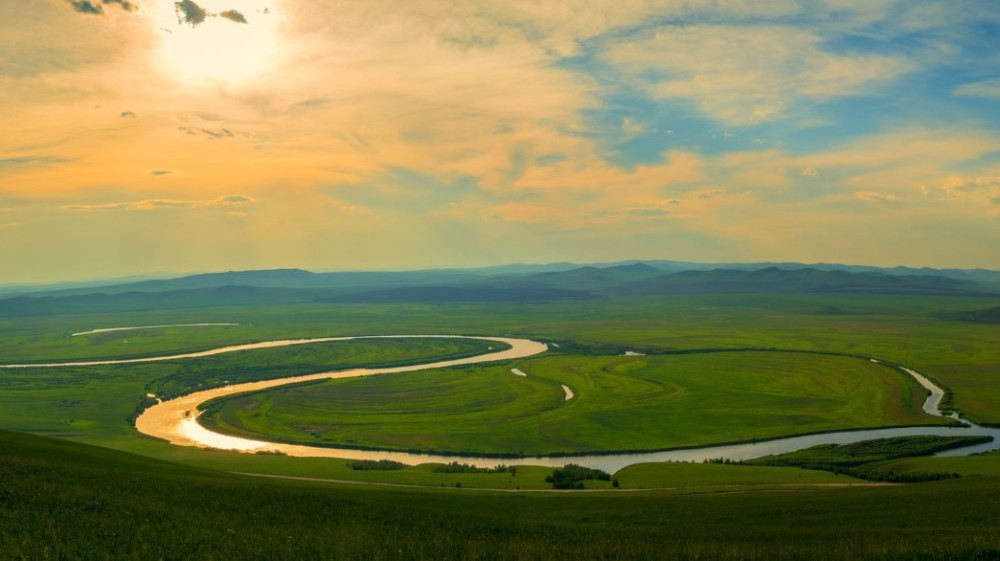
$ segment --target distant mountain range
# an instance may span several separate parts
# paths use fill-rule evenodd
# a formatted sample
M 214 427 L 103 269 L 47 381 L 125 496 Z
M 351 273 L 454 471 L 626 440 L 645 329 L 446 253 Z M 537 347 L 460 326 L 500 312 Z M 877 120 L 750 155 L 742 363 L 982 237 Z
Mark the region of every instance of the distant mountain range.
M 792 292 L 805 293 L 828 292 L 943 294 L 964 295 L 982 293 L 981 287 L 973 281 L 926 275 L 899 276 L 866 272 L 850 272 L 842 270 L 822 270 L 809 268 L 790 270 L 772 267 L 753 270 L 718 269 L 703 271 L 684 271 L 621 284 L 608 291 L 613 294 L 643 295 L 689 293 L 787 293 Z
M 536 302 L 681 294 L 740 293 L 867 293 L 984 296 L 1000 296 L 1000 272 L 987 270 L 951 270 L 859 267 L 839 265 L 769 264 L 732 264 L 721 266 L 664 261 L 632 261 L 614 264 L 576 266 L 565 263 L 542 265 L 513 265 L 476 269 L 452 269 L 394 272 L 342 272 L 316 273 L 300 269 L 282 269 L 212 273 L 94 286 L 77 286 L 27 293 L 0 295 L 0 317 L 9 317 L 95 311 L 109 312 L 216 306 L 269 305 L 316 302 L 341 303 L 466 302 Z

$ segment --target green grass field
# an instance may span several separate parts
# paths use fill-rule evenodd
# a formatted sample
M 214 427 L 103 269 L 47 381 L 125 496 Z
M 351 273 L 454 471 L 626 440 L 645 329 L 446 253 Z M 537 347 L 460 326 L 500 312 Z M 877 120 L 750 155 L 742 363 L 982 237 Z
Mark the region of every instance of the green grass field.
M 309 559 L 313 558 L 396 559 L 478 558 L 483 559 L 694 559 L 993 559 L 1000 555 L 1000 516 L 995 508 L 974 508 L 1000 501 L 1000 483 L 991 477 L 886 487 L 690 487 L 685 493 L 622 490 L 599 493 L 500 493 L 451 488 L 444 490 L 359 486 L 241 477 L 68 442 L 0 432 L 0 540 L 5 558 L 20 559 L 190 559 Z M 716 472 L 761 469 L 743 466 L 710 466 L 712 473 L 701 481 L 731 481 Z M 665 468 L 677 474 L 702 466 L 675 465 Z M 623 482 L 642 479 L 639 465 L 633 475 L 619 474 Z
M 0 433 L 0 547 L 7 558 L 470 558 L 995 559 L 999 557 L 1000 454 L 960 458 L 909 458 L 866 464 L 865 469 L 899 473 L 959 473 L 957 480 L 868 488 L 848 476 L 796 468 L 687 464 L 639 464 L 619 471 L 617 491 L 609 482 L 587 481 L 593 493 L 544 492 L 547 468 L 519 466 L 515 474 L 441 474 L 428 464 L 390 472 L 354 471 L 343 460 L 255 455 L 177 447 L 138 434 L 124 421 L 147 391 L 165 382 L 189 389 L 242 376 L 266 377 L 345 364 L 418 360 L 422 354 L 472 352 L 476 349 L 414 348 L 386 341 L 387 347 L 301 347 L 251 356 L 227 355 L 194 365 L 175 363 L 15 371 L 0 368 L 0 428 L 59 436 L 61 441 Z M 781 352 L 748 352 L 622 357 L 624 350 L 651 352 L 756 348 L 843 353 L 903 363 L 950 388 L 955 405 L 974 420 L 1000 422 L 999 333 L 994 326 L 942 320 L 942 314 L 999 305 L 995 299 L 886 295 L 694 295 L 491 306 L 482 304 L 321 304 L 0 319 L 0 362 L 129 357 L 200 350 L 229 344 L 290 338 L 364 334 L 443 333 L 524 336 L 562 343 L 546 356 L 505 364 L 367 379 L 366 398 L 390 418 L 413 420 L 399 404 L 448 403 L 476 432 L 475 416 L 490 415 L 496 427 L 506 413 L 526 414 L 516 445 L 639 448 L 755 438 L 757 426 L 781 435 L 836 427 L 918 422 L 921 391 L 894 371 L 856 358 Z M 236 322 L 234 327 L 172 328 L 71 337 L 70 333 L 103 327 L 196 322 Z M 348 411 L 359 380 L 286 389 L 294 393 L 321 389 Z M 411 488 L 238 477 L 226 471 L 426 486 Z M 383 422 L 370 431 L 372 438 L 409 437 L 399 424 Z M 66 438 L 139 453 L 145 457 L 74 445 Z M 350 415 L 370 422 L 373 416 L 355 406 Z M 563 400 L 563 382 L 577 394 L 571 403 Z M 440 426 L 446 416 L 425 414 L 423 420 Z M 510 374 L 512 366 L 526 371 L 527 379 Z M 451 436 L 438 432 L 431 437 L 445 443 Z
M 1000 401 L 1000 379 L 994 366 L 1000 363 L 1000 335 L 995 326 L 941 319 L 941 315 L 1000 305 L 1000 299 L 905 295 L 822 294 L 721 294 L 647 297 L 621 297 L 574 302 L 490 305 L 486 304 L 319 304 L 245 308 L 226 308 L 0 319 L 0 362 L 43 361 L 76 358 L 143 356 L 159 353 L 199 350 L 227 344 L 298 337 L 405 333 L 510 334 L 617 349 L 677 350 L 715 348 L 770 348 L 828 351 L 873 356 L 910 366 L 949 388 L 954 393 L 954 405 L 976 422 L 1000 422 L 1000 410 L 991 405 Z M 101 327 L 197 322 L 235 322 L 240 326 L 154 330 L 100 336 L 69 337 L 69 333 Z
M 202 423 L 223 432 L 303 443 L 449 452 L 526 455 L 618 450 L 646 450 L 767 438 L 783 435 L 849 428 L 946 422 L 922 413 L 923 391 L 910 379 L 894 369 L 853 358 L 803 353 L 744 352 L 679 355 L 597 357 L 559 356 L 517 361 L 509 365 L 475 367 L 342 380 L 273 389 L 210 403 Z M 576 397 L 566 402 L 561 384 L 571 387 Z M 512 365 L 529 374 L 526 378 L 511 374 Z
M 0 369 L 0 426 L 16 430 L 23 430 L 104 443 L 119 441 L 126 449 L 137 436 L 126 420 L 148 392 L 166 398 L 197 390 L 231 383 L 366 366 L 393 366 L 476 355 L 504 346 L 500 343 L 458 339 L 380 339 L 318 343 L 291 347 L 245 351 L 214 356 L 157 363 L 25 369 Z M 116 337 L 131 337 L 120 332 Z

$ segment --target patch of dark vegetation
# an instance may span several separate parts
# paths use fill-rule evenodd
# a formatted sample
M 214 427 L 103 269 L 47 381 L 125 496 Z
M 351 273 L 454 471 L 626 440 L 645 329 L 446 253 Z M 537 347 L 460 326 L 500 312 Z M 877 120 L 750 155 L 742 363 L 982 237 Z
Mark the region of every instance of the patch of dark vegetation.
M 287 454 L 279 450 L 259 450 L 253 453 L 256 455 L 260 455 L 281 456 L 287 456 Z
M 554 341 L 546 341 L 549 345 L 549 353 L 554 354 L 576 355 L 581 356 L 610 356 L 621 355 L 628 351 L 639 352 L 646 354 L 659 354 L 663 352 L 656 349 L 647 349 L 630 346 L 601 343 L 597 343 L 581 342 L 573 340 L 556 340 Z
M 872 481 L 910 483 L 955 478 L 959 476 L 954 473 L 938 473 L 898 474 L 892 471 L 881 471 L 871 464 L 884 461 L 910 457 L 929 456 L 937 452 L 991 442 L 994 437 L 986 436 L 942 437 L 938 436 L 908 436 L 873 440 L 840 445 L 836 444 L 824 444 L 789 453 L 763 457 L 746 462 L 737 462 L 713 460 L 712 463 L 731 463 L 753 465 L 780 466 L 826 471 Z
M 155 397 L 151 397 L 147 395 L 141 398 L 133 410 L 126 418 L 127 422 L 134 427 L 137 419 L 147 409 L 158 403 L 160 401 Z
M 353 470 L 364 471 L 393 471 L 403 469 L 409 466 L 405 463 L 384 459 L 380 460 L 355 460 L 347 462 L 347 466 Z
M 948 437 L 922 435 L 870 440 L 846 444 L 824 444 L 792 452 L 755 459 L 750 462 L 755 465 L 786 466 L 800 466 L 821 464 L 854 467 L 873 462 L 910 457 L 927 456 L 942 451 L 991 442 L 994 438 L 990 436 L 970 436 Z
M 550 475 L 545 478 L 545 481 L 552 484 L 552 489 L 583 489 L 585 480 L 592 480 L 611 481 L 611 475 L 601 470 L 583 467 L 576 464 L 567 464 L 562 468 L 554 470 Z
M 947 320 L 989 324 L 1000 324 L 1000 306 L 987 309 L 963 312 L 944 314 L 938 315 L 939 318 Z
M 310 303 L 320 298 L 322 294 L 312 290 L 239 286 L 223 286 L 210 288 L 183 290 L 155 293 L 145 292 L 101 293 L 61 296 L 19 296 L 0 300 L 0 316 L 11 317 L 23 317 L 51 315 L 146 311 L 234 306 L 253 306 Z
M 493 467 L 479 467 L 464 463 L 454 462 L 434 467 L 432 471 L 436 473 L 490 473 L 494 474 L 501 473 L 509 473 L 516 476 L 516 467 L 503 464 L 499 464 Z

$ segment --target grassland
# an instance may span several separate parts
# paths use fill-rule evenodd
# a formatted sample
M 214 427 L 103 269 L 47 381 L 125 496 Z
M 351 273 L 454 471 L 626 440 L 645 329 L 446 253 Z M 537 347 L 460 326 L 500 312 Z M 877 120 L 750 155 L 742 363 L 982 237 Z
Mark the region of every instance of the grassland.
M 967 456 L 921 457 L 903 458 L 877 462 L 865 466 L 868 471 L 874 474 L 897 474 L 917 478 L 921 476 L 939 473 L 949 473 L 957 475 L 963 478 L 1000 477 L 1000 453 L 995 451 L 990 453 Z
M 520 467 L 512 474 L 439 474 L 428 464 L 390 472 L 353 471 L 344 460 L 252 455 L 177 447 L 138 435 L 124 419 L 156 381 L 175 379 L 184 363 L 13 371 L 0 369 L 0 426 L 134 451 L 143 456 L 0 432 L 0 542 L 4 557 L 19 559 L 61 558 L 475 558 L 990 559 L 1000 558 L 1000 456 L 898 459 L 866 465 L 893 473 L 959 473 L 960 479 L 889 487 L 862 487 L 845 475 L 789 468 L 679 464 L 636 464 L 617 473 L 620 491 L 603 482 L 587 482 L 600 492 L 559 494 L 541 491 L 548 468 Z M 642 440 L 610 419 L 600 396 L 613 395 L 625 402 L 620 421 L 648 423 L 663 436 L 698 421 L 705 435 L 727 441 L 747 437 L 746 423 L 784 424 L 784 434 L 803 431 L 798 424 L 906 422 L 922 395 L 892 370 L 847 357 L 754 352 L 620 357 L 624 349 L 656 353 L 748 348 L 832 352 L 874 357 L 910 366 L 952 390 L 954 404 L 974 420 L 1000 422 L 999 333 L 994 326 L 940 319 L 946 314 L 997 306 L 1000 299 L 889 295 L 770 295 L 620 297 L 544 304 L 319 304 L 10 318 L 0 318 L 0 362 L 127 357 L 200 350 L 228 344 L 299 337 L 412 333 L 508 334 L 552 341 L 580 351 L 478 369 L 414 373 L 451 380 L 422 397 L 405 395 L 410 375 L 376 380 L 400 391 L 394 398 L 457 401 L 461 389 L 500 409 L 530 404 L 547 416 L 575 407 L 580 414 L 570 440 L 579 432 L 596 443 Z M 329 368 L 340 359 L 334 346 L 252 358 L 229 355 L 180 377 L 187 386 L 221 381 L 259 361 L 271 361 L 272 374 L 287 368 Z M 723 385 L 700 360 L 718 361 L 730 373 L 786 358 L 788 379 L 772 364 L 749 387 L 731 386 L 740 411 L 711 416 L 711 398 Z M 194 322 L 236 322 L 238 327 L 172 328 L 71 337 L 70 333 L 103 327 Z M 417 489 L 238 477 L 218 470 L 438 487 Z M 857 367 L 868 402 L 824 403 L 822 397 L 852 395 L 847 372 Z M 793 381 L 806 370 L 798 360 L 820 365 L 830 388 Z M 418 358 L 392 346 L 356 355 L 354 365 L 389 356 Z M 646 399 L 705 412 L 664 411 L 654 419 Z M 756 405 L 755 391 L 783 409 L 769 420 Z M 578 397 L 565 403 L 560 383 L 572 386 Z M 675 359 L 691 366 L 675 371 L 660 365 Z M 511 375 L 512 366 L 528 372 L 527 379 Z
M 392 366 L 475 355 L 499 348 L 502 344 L 474 340 L 424 339 L 381 339 L 318 343 L 293 347 L 247 351 L 214 356 L 157 363 L 28 369 L 0 369 L 0 426 L 16 430 L 24 430 L 58 436 L 82 438 L 90 442 L 110 443 L 116 441 L 127 448 L 137 437 L 127 421 L 148 393 L 167 398 L 231 382 L 265 379 L 363 366 Z M 114 335 L 121 338 L 132 337 L 131 333 L 122 332 Z M 183 329 L 166 330 L 171 335 Z M 110 338 L 106 344 L 115 344 Z
M 845 475 L 838 475 L 824 471 L 800 469 L 796 467 L 755 466 L 732 464 L 715 464 L 658 462 L 635 464 L 619 470 L 614 476 L 618 479 L 620 489 L 657 489 L 673 487 L 688 492 L 696 491 L 711 487 L 742 488 L 772 488 L 779 486 L 841 484 L 846 485 L 860 483 L 864 481 Z
M 445 452 L 530 455 L 622 450 L 647 450 L 768 438 L 782 435 L 850 428 L 945 422 L 922 414 L 923 390 L 897 370 L 852 358 L 804 353 L 742 352 L 657 356 L 555 356 L 515 362 L 528 377 L 512 376 L 509 365 L 439 370 L 278 388 L 212 402 L 202 418 L 205 425 L 223 432 L 299 443 Z M 571 386 L 576 396 L 567 403 L 560 385 Z
M 5 557 L 16 559 L 151 559 L 311 559 L 315 558 L 392 559 L 472 558 L 489 559 L 701 558 L 734 559 L 994 559 L 1000 552 L 997 509 L 974 509 L 970 505 L 991 505 L 1000 499 L 1000 486 L 994 477 L 889 487 L 827 487 L 772 489 L 689 488 L 685 493 L 611 491 L 604 493 L 509 493 L 344 486 L 333 484 L 240 477 L 66 442 L 0 432 L 0 539 Z M 754 470 L 744 466 L 712 466 L 716 469 Z
M 991 441 L 990 437 L 968 437 L 909 436 L 884 439 L 880 439 L 844 444 L 826 444 L 777 455 L 763 457 L 750 461 L 755 465 L 780 466 L 798 466 L 807 467 L 818 466 L 841 467 L 855 467 L 884 460 L 924 456 L 930 456 L 934 453 L 951 449 Z
M 952 390 L 954 405 L 976 422 L 1000 422 L 1000 383 L 993 366 L 1000 363 L 1000 335 L 993 326 L 944 320 L 941 315 L 996 305 L 996 299 L 886 295 L 771 295 L 697 295 L 638 298 L 623 297 L 579 302 L 493 306 L 478 304 L 404 304 L 392 305 L 326 304 L 164 311 L 135 314 L 97 314 L 0 319 L 0 361 L 11 362 L 136 356 L 207 349 L 225 344 L 289 338 L 366 334 L 420 333 L 514 334 L 576 345 L 602 353 L 632 350 L 659 352 L 756 347 L 841 352 L 876 357 L 911 366 Z M 148 384 L 176 373 L 172 364 L 147 364 L 128 367 L 22 371 L 0 370 L 0 426 L 77 438 L 128 449 L 136 446 L 136 439 L 123 422 L 146 392 Z M 103 327 L 198 322 L 233 322 L 239 326 L 160 329 L 70 337 L 70 333 Z
M 723 294 L 643 297 L 617 297 L 579 302 L 486 304 L 302 304 L 268 307 L 207 309 L 0 319 L 0 362 L 43 361 L 73 358 L 144 356 L 165 352 L 201 350 L 227 344 L 298 337 L 412 333 L 511 334 L 606 348 L 661 351 L 715 348 L 772 348 L 842 352 L 882 358 L 915 368 L 952 391 L 955 406 L 975 422 L 1000 422 L 1000 379 L 993 366 L 1000 363 L 1000 332 L 990 325 L 941 319 L 945 315 L 1000 305 L 1000 299 L 902 295 L 796 294 Z M 101 327 L 202 322 L 239 322 L 237 327 L 211 327 L 111 334 L 70 338 L 69 333 Z

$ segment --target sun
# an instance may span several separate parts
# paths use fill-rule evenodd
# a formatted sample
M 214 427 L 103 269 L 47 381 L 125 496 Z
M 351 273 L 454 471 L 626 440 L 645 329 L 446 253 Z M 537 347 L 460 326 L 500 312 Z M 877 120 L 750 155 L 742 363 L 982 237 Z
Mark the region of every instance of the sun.
M 170 73 L 183 79 L 212 80 L 231 84 L 249 80 L 263 73 L 276 64 L 278 25 L 279 17 L 274 13 L 273 2 L 258 0 L 156 0 L 156 28 L 162 42 L 162 58 Z

